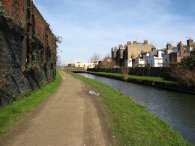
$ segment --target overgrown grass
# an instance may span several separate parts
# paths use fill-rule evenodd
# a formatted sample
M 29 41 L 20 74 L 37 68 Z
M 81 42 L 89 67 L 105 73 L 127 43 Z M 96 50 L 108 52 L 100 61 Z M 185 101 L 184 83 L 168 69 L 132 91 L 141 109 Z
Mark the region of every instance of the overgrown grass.
M 0 136 L 1 136 L 7 132 L 15 125 L 17 121 L 21 120 L 26 114 L 31 112 L 42 103 L 47 100 L 50 95 L 58 88 L 62 80 L 61 75 L 60 77 L 59 72 L 57 72 L 57 75 L 55 80 L 39 89 L 33 92 L 30 96 L 26 97 L 23 98 L 15 102 L 0 109 Z
M 182 146 L 191 145 L 185 140 L 184 140 L 182 136 L 173 130 L 164 122 L 154 115 L 148 112 L 145 107 L 141 106 L 134 102 L 134 101 L 117 90 L 111 87 L 97 81 L 75 74 L 71 75 L 85 82 L 89 86 L 100 93 L 100 97 L 104 106 L 106 110 L 106 117 L 111 117 L 111 127 L 112 134 L 116 137 L 117 145 L 126 146 L 166 146 L 170 145 L 177 146 Z
M 175 82 L 168 80 L 165 79 L 161 77 L 146 76 L 131 75 L 128 75 L 129 80 L 130 79 L 133 79 L 147 81 L 159 82 L 164 83 L 171 84 L 175 84 Z M 93 73 L 101 75 L 107 75 L 111 76 L 116 77 L 124 78 L 124 74 L 114 73 L 99 72 L 90 72 L 89 70 L 89 73 Z
M 157 82 L 168 83 L 174 84 L 175 82 L 168 80 L 165 79 L 161 77 L 157 77 L 147 76 L 140 76 L 132 75 L 128 75 L 129 79 L 130 78 L 141 80 L 145 80 Z

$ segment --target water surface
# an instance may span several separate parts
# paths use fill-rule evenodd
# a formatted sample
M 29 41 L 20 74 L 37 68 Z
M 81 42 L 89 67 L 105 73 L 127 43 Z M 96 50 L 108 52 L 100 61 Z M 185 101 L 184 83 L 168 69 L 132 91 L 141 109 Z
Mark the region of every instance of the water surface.
M 162 89 L 155 88 L 150 86 L 141 85 L 129 83 L 116 80 L 97 76 L 84 73 L 79 74 L 95 80 L 96 80 L 111 86 L 119 90 L 126 95 L 130 97 L 138 103 L 146 107 L 148 111 L 155 114 L 171 126 L 174 130 L 179 132 L 183 137 L 192 143 L 195 144 L 195 96 L 193 95 L 176 92 L 169 91 Z

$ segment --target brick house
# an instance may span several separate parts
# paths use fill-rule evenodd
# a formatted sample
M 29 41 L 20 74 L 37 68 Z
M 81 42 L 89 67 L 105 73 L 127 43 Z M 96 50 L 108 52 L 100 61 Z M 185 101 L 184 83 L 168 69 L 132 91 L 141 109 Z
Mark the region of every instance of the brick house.
M 181 40 L 178 44 L 177 47 L 173 47 L 169 42 L 167 45 L 163 55 L 163 66 L 167 66 L 165 67 L 172 65 L 178 65 L 181 61 L 183 58 L 184 57 L 189 56 L 192 52 L 193 54 L 193 49 L 195 45 L 195 44 L 191 38 L 190 37 L 187 41 L 187 46 L 183 44 L 182 44 Z
M 123 66 L 124 62 L 123 64 L 124 60 L 124 46 L 123 45 L 119 45 L 119 48 L 116 52 L 116 65 L 121 66 Z
M 154 47 L 153 45 L 149 45 L 147 40 L 146 39 L 143 43 L 139 43 L 136 41 L 130 42 L 132 41 L 128 41 L 126 45 L 125 46 L 121 45 L 120 44 L 118 50 L 116 47 L 111 49 L 112 56 L 112 60 L 115 61 L 117 62 L 115 63 L 119 66 L 129 67 L 133 67 L 135 63 L 135 59 L 138 57 L 139 57 L 140 52 L 142 51 L 146 52 L 151 51 Z
M 138 43 L 137 41 L 133 41 L 133 42 L 128 41 L 125 49 L 125 56 L 124 61 L 125 67 L 132 67 L 136 58 L 140 56 L 138 55 L 142 52 L 140 51 L 146 52 L 151 51 L 154 46 L 147 43 L 149 42 L 146 40 L 142 43 Z

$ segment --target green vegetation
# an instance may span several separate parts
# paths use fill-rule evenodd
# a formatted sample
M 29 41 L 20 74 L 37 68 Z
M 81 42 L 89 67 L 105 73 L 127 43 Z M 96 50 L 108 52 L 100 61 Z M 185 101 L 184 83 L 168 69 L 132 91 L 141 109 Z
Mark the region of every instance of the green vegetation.
M 17 121 L 21 120 L 25 115 L 31 112 L 42 103 L 47 100 L 50 95 L 58 88 L 62 80 L 62 79 L 58 72 L 57 73 L 56 79 L 52 82 L 33 92 L 30 96 L 26 97 L 23 98 L 15 102 L 0 109 L 0 136 L 6 133 L 9 129 L 15 125 Z
M 182 65 L 183 66 L 187 68 L 192 69 L 194 66 L 195 68 L 195 55 L 190 55 L 192 56 L 188 56 L 183 58 L 181 63 Z
M 165 78 L 159 77 L 145 76 L 140 76 L 132 75 L 128 75 L 128 77 L 133 79 L 142 80 L 152 81 L 166 83 L 175 83 L 175 82 L 167 80 L 163 79 Z
M 3 4 L 0 2 L 0 16 L 4 16 L 5 12 Z
M 4 17 L 8 20 L 11 20 L 11 18 L 6 14 L 4 6 L 1 1 L 0 3 L 0 17 Z
M 130 75 L 128 75 L 129 80 L 130 79 L 133 79 L 141 81 L 147 81 L 158 82 L 170 84 L 175 84 L 175 82 L 167 80 L 161 77 L 144 76 Z M 110 76 L 111 77 L 124 78 L 125 76 L 124 74 L 114 73 L 99 72 L 88 72 L 90 73 L 102 75 Z
M 182 138 L 182 136 L 170 128 L 166 123 L 162 121 L 157 117 L 147 111 L 144 107 L 137 104 L 133 100 L 121 93 L 115 89 L 102 83 L 96 81 L 76 74 L 71 75 L 85 82 L 89 86 L 95 90 L 100 93 L 100 100 L 102 101 L 106 116 L 105 117 L 108 122 L 109 120 L 111 124 L 109 127 L 112 133 L 116 139 L 117 145 L 126 146 L 136 145 L 137 146 L 164 146 L 171 145 L 178 146 L 182 146 L 191 145 L 187 141 Z

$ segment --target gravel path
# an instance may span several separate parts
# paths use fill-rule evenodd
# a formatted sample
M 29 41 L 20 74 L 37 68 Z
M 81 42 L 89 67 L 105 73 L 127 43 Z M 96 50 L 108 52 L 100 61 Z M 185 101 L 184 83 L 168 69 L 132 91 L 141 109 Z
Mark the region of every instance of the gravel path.
M 111 145 L 105 129 L 102 123 L 101 117 L 98 113 L 98 107 L 95 102 L 92 95 L 89 95 L 84 84 L 80 81 L 63 72 L 59 72 L 63 78 L 63 81 L 60 87 L 53 96 L 50 97 L 49 100 L 31 114 L 25 119 L 16 126 L 3 140 L 0 145 L 5 146 L 106 146 Z

